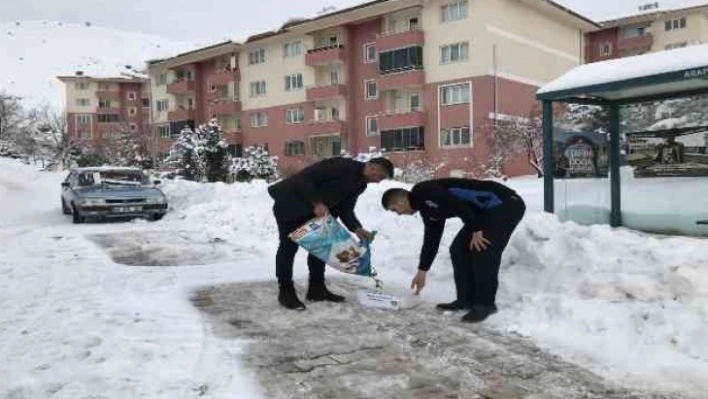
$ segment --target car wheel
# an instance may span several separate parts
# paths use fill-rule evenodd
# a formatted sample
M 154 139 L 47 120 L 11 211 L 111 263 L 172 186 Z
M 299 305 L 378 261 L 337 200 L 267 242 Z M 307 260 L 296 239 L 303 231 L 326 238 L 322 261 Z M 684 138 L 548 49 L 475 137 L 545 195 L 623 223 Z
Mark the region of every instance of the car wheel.
M 158 221 L 162 219 L 164 215 L 165 214 L 154 214 L 150 216 L 149 220 L 154 221 Z
M 76 207 L 77 206 L 72 205 L 72 222 L 75 224 L 79 224 L 84 222 L 84 217 L 81 217 Z
M 72 212 L 71 209 L 67 206 L 65 202 L 62 197 L 61 202 L 62 213 L 65 215 L 69 215 L 73 213 Z

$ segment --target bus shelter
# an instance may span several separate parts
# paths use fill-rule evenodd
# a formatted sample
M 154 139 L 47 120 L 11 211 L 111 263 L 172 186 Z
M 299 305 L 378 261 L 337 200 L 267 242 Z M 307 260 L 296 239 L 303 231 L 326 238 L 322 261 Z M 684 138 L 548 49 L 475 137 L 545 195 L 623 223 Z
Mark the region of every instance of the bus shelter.
M 621 118 L 627 118 L 634 104 L 665 103 L 669 100 L 693 98 L 708 94 L 708 45 L 697 45 L 679 49 L 582 65 L 577 67 L 539 89 L 536 98 L 542 102 L 544 146 L 544 208 L 546 212 L 558 214 L 556 186 L 561 179 L 576 192 L 586 192 L 590 198 L 599 190 L 607 189 L 607 222 L 614 227 L 625 225 L 643 230 L 708 235 L 708 127 L 706 122 L 697 125 L 681 126 L 681 118 L 645 131 L 621 131 Z M 554 128 L 553 103 L 593 105 L 607 107 L 609 116 L 608 132 L 597 137 L 588 134 L 580 135 Z M 634 184 L 637 189 L 632 204 L 645 200 L 651 203 L 653 195 L 666 201 L 655 206 L 668 208 L 658 217 L 658 210 L 645 205 L 646 215 L 654 211 L 654 221 L 643 220 L 639 212 L 623 212 L 623 196 L 624 184 Z M 692 210 L 682 215 L 684 221 L 680 228 L 671 227 L 676 214 L 688 207 Z M 588 209 L 603 201 L 602 197 L 593 197 L 583 206 Z M 580 177 L 594 178 L 593 183 L 568 180 Z M 708 109 L 702 109 L 707 114 L 703 121 L 708 121 Z M 575 210 L 584 208 L 578 205 Z

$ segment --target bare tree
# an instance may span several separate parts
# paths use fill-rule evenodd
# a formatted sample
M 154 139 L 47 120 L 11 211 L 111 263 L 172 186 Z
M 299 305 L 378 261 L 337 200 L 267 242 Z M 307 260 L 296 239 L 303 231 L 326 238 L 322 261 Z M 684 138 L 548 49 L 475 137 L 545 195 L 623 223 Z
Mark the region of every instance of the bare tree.
M 490 165 L 489 170 L 492 174 L 497 173 L 501 174 L 501 168 L 508 161 L 519 156 L 525 156 L 529 164 L 537 173 L 539 177 L 543 176 L 543 126 L 539 108 L 535 105 L 526 116 L 508 116 L 502 119 L 498 118 L 487 123 L 486 127 L 490 132 L 487 136 L 490 153 Z
M 68 124 L 65 112 L 56 111 L 48 105 L 44 105 L 30 112 L 30 120 L 35 129 L 42 137 L 43 141 L 46 141 L 52 154 L 53 162 L 56 166 L 65 169 L 71 167 L 72 162 L 72 158 L 79 154 L 81 150 L 79 143 L 70 137 L 68 130 Z
M 4 140 L 8 140 L 17 134 L 25 122 L 25 114 L 20 97 L 8 94 L 4 92 L 0 92 L 0 141 Z

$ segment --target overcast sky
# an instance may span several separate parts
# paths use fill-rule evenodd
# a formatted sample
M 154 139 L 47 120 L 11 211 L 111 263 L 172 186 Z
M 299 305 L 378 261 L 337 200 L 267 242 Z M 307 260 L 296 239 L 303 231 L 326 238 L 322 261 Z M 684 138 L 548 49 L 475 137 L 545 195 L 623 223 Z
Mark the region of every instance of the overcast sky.
M 98 26 L 153 34 L 178 41 L 215 41 L 224 38 L 242 38 L 248 35 L 279 27 L 283 22 L 292 17 L 311 17 L 328 5 L 332 5 L 341 8 L 364 2 L 364 0 L 208 0 L 200 1 L 186 0 L 0 0 L 0 22 L 11 22 L 19 20 L 41 20 L 83 23 L 88 21 Z M 560 3 L 584 15 L 597 20 L 635 12 L 639 6 L 656 0 L 555 0 Z M 708 3 L 708 1 L 690 0 L 658 0 L 662 8 L 674 8 L 685 4 Z

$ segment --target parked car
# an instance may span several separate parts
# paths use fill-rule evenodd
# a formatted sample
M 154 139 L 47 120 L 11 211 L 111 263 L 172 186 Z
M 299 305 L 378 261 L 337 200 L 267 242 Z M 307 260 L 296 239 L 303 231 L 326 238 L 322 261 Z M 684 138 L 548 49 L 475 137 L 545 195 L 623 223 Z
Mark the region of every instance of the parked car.
M 159 180 L 152 181 L 138 168 L 110 167 L 87 167 L 72 169 L 62 185 L 61 203 L 63 214 L 72 215 L 73 223 L 82 223 L 88 218 L 129 218 L 142 217 L 151 220 L 159 220 L 164 216 L 168 208 L 167 200 L 162 191 L 155 186 L 161 184 Z

